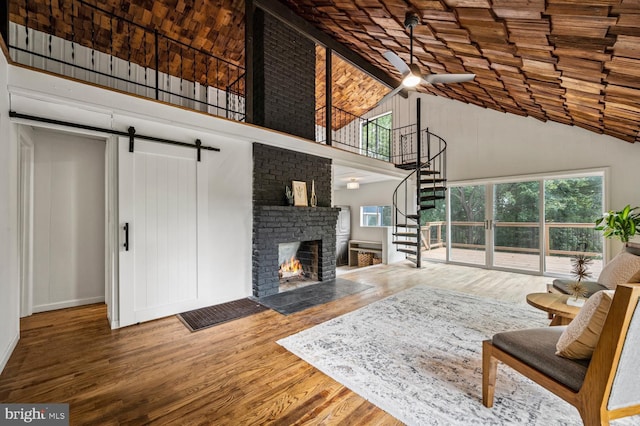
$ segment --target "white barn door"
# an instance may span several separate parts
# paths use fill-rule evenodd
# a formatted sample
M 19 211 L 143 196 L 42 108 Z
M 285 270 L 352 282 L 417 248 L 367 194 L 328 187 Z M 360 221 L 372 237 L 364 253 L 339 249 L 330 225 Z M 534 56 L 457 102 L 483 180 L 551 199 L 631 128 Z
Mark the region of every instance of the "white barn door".
M 204 247 L 202 235 L 206 235 L 206 208 L 207 204 L 206 151 L 202 152 L 202 162 L 196 162 L 196 149 L 139 140 L 135 140 L 134 153 L 129 152 L 129 138 L 119 138 L 119 221 L 120 225 L 119 288 L 119 327 L 125 326 L 174 314 L 199 307 L 198 301 L 204 276 L 200 271 L 203 265 Z

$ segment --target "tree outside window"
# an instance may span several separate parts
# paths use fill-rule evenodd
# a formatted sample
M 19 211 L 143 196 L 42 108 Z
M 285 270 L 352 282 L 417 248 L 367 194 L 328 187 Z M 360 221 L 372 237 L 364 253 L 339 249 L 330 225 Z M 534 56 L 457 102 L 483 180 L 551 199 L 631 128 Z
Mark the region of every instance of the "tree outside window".
M 391 151 L 391 143 L 392 113 L 390 112 L 383 115 L 364 121 L 361 127 L 361 149 L 367 156 L 387 161 L 390 161 Z

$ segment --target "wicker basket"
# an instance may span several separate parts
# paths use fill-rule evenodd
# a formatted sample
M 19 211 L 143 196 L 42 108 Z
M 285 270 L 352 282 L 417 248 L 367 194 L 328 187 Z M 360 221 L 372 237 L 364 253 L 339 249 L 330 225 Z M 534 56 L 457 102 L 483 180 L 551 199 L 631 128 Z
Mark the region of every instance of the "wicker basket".
M 371 265 L 372 263 L 373 257 L 373 253 L 359 252 L 358 255 L 358 267 L 362 267 Z
M 372 261 L 373 265 L 381 264 L 382 262 L 382 258 L 378 257 L 373 257 Z

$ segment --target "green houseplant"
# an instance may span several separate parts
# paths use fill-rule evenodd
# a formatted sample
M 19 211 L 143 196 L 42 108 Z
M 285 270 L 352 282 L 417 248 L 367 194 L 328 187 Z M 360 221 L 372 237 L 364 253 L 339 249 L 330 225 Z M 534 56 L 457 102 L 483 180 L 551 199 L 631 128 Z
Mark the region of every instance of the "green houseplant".
M 626 244 L 633 235 L 640 234 L 640 207 L 631 208 L 629 204 L 619 211 L 609 211 L 595 221 L 596 229 L 602 231 L 605 238 L 618 238 L 622 242 Z

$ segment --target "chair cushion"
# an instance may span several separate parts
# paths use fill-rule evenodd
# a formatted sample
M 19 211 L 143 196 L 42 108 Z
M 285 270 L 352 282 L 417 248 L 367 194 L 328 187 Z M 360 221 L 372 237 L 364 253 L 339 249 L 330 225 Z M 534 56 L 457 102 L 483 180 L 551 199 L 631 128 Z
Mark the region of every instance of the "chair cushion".
M 599 283 L 613 290 L 619 284 L 631 282 L 636 282 L 640 281 L 640 256 L 637 256 L 627 251 L 623 251 L 615 256 L 603 269 L 598 279 Z
M 541 372 L 566 386 L 576 392 L 580 389 L 584 381 L 589 363 L 589 360 L 572 360 L 555 355 L 557 341 L 566 328 L 565 326 L 558 326 L 505 332 L 494 335 L 492 341 L 493 345 L 519 359 L 531 367 Z
M 593 281 L 580 281 L 585 286 L 586 290 L 585 297 L 589 297 L 599 291 L 608 289 L 609 288 L 597 282 Z M 575 282 L 576 280 L 555 279 L 553 282 L 553 287 L 558 290 L 562 293 L 566 294 L 570 294 L 569 285 Z
M 598 291 L 587 300 L 581 310 L 567 327 L 560 337 L 557 343 L 557 350 L 556 354 L 566 358 L 575 359 L 590 359 L 597 344 L 613 298 L 614 290 Z

